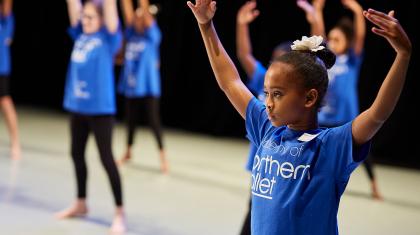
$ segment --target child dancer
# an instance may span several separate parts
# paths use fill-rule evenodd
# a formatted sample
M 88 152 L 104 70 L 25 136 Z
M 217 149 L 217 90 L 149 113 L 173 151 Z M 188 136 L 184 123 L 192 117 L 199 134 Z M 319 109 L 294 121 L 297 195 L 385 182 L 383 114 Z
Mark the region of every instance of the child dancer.
M 252 215 L 251 228 L 253 234 L 338 234 L 337 215 L 340 198 L 345 189 L 351 173 L 367 155 L 370 141 L 391 114 L 395 107 L 403 87 L 411 53 L 411 43 L 404 31 L 395 18 L 393 10 L 387 14 L 370 9 L 363 13 L 375 26 L 372 31 L 388 40 L 397 53 L 394 63 L 384 81 L 372 106 L 359 115 L 353 120 L 341 126 L 333 128 L 318 128 L 317 114 L 328 85 L 327 69 L 334 65 L 335 55 L 322 44 L 322 37 L 303 37 L 301 41 L 295 41 L 292 47 L 293 51 L 285 54 L 274 61 L 267 71 L 264 83 L 264 89 L 266 96 L 265 105 L 254 97 L 242 82 L 234 65 L 221 44 L 212 22 L 216 9 L 216 2 L 209 0 L 197 0 L 195 4 L 187 2 L 197 20 L 202 36 L 217 82 L 241 116 L 245 118 L 248 136 L 258 147 L 254 160 L 252 180 Z
M 69 33 L 75 42 L 68 70 L 64 98 L 64 108 L 72 114 L 70 119 L 71 137 L 71 153 L 77 180 L 77 199 L 70 207 L 57 214 L 57 218 L 66 218 L 86 215 L 88 211 L 86 201 L 87 166 L 85 160 L 85 149 L 90 131 L 94 133 L 102 164 L 108 176 L 113 193 L 116 210 L 111 229 L 112 233 L 120 233 L 126 230 L 123 207 L 121 183 L 120 176 L 113 157 L 112 148 L 112 140 L 113 116 L 116 110 L 115 103 L 113 68 L 113 58 L 120 47 L 122 36 L 119 30 L 119 24 L 116 0 L 106 0 L 102 2 L 97 0 L 89 0 L 82 6 L 80 0 L 67 0 L 71 27 Z
M 163 173 L 168 173 L 168 164 L 166 159 L 162 136 L 159 111 L 159 101 L 161 94 L 159 65 L 160 67 L 159 48 L 161 40 L 161 33 L 153 15 L 149 11 L 149 0 L 139 0 L 139 8 L 134 10 L 131 0 L 121 0 L 122 7 L 126 28 L 126 37 L 125 62 L 122 71 L 119 86 L 119 92 L 123 94 L 126 100 L 127 138 L 127 149 L 125 154 L 118 163 L 124 163 L 131 159 L 131 150 L 134 140 L 135 130 L 139 112 L 139 106 L 143 101 L 147 106 L 148 118 L 156 139 L 160 151 L 161 169 Z
M 10 139 L 10 151 L 12 159 L 16 160 L 20 159 L 21 155 L 21 150 L 19 138 L 18 133 L 18 127 L 17 116 L 13 102 L 13 101 L 10 95 L 9 86 L 9 78 L 11 70 L 10 47 L 13 38 L 14 26 L 14 20 L 12 12 L 12 0 L 0 0 L 0 105 L 3 113 L 5 117 L 7 127 L 9 131 Z

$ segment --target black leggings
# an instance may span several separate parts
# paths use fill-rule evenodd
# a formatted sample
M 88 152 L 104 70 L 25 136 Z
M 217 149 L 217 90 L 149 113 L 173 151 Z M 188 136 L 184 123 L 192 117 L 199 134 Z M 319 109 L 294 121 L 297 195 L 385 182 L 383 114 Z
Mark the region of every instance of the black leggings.
M 371 155 L 367 155 L 369 156 L 364 160 L 363 164 L 370 180 L 371 181 L 375 180 L 374 179 L 373 166 L 372 160 L 372 156 Z
M 144 98 L 126 98 L 126 116 L 128 132 L 127 141 L 128 146 L 132 146 L 134 142 L 134 136 L 135 132 L 136 124 L 138 120 L 140 111 L 139 106 L 146 103 L 149 125 L 151 126 L 160 150 L 163 150 L 162 134 L 160 121 L 159 108 L 159 98 L 153 97 L 146 97 Z
M 86 145 L 90 131 L 92 131 L 95 137 L 102 164 L 105 169 L 109 179 L 114 197 L 115 203 L 118 206 L 122 206 L 122 193 L 120 176 L 113 157 L 112 148 L 112 132 L 114 121 L 113 116 L 108 115 L 104 116 L 89 116 L 77 114 L 72 114 L 70 123 L 71 127 L 71 153 L 75 168 L 77 183 L 77 196 L 80 200 L 86 198 L 87 168 L 85 160 L 85 151 Z

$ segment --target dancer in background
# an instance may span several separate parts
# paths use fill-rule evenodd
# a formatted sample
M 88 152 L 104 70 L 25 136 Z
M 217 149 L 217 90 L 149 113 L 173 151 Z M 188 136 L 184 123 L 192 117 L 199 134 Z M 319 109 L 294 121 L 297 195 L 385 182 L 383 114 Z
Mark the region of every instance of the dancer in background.
M 292 47 L 293 51 L 280 56 L 270 65 L 264 81 L 265 105 L 254 97 L 242 81 L 235 66 L 223 47 L 219 39 L 212 21 L 216 11 L 216 2 L 211 0 L 197 0 L 195 4 L 187 2 L 197 21 L 215 77 L 221 89 L 241 116 L 245 119 L 248 136 L 258 148 L 252 174 L 252 203 L 251 226 L 252 234 L 338 234 L 337 215 L 341 196 L 344 192 L 352 172 L 367 156 L 371 139 L 379 130 L 392 113 L 402 92 L 411 55 L 411 42 L 391 10 L 388 14 L 370 9 L 363 14 L 376 26 L 371 29 L 374 33 L 387 39 L 396 53 L 395 60 L 383 82 L 372 105 L 354 119 L 342 126 L 331 128 L 318 128 L 318 111 L 328 87 L 328 78 L 327 69 L 331 68 L 335 61 L 335 56 L 322 42 L 324 38 L 315 36 L 295 41 Z
M 344 16 L 328 33 L 328 47 L 338 56 L 335 64 L 329 71 L 329 86 L 324 100 L 324 104 L 319 113 L 318 119 L 321 126 L 330 127 L 340 126 L 352 120 L 359 114 L 358 95 L 357 88 L 360 70 L 363 58 L 363 54 L 366 31 L 366 25 L 362 8 L 358 2 L 354 0 L 342 0 L 342 5 L 353 12 L 353 21 Z M 311 27 L 311 31 L 313 35 L 325 35 L 325 28 L 323 18 L 323 11 L 326 0 L 314 0 L 311 4 L 305 0 L 298 0 L 297 5 L 305 11 L 307 19 Z M 363 162 L 370 181 L 372 197 L 381 201 L 382 197 L 379 192 L 376 179 L 373 170 L 371 155 Z
M 11 68 L 10 47 L 13 39 L 14 27 L 14 20 L 12 12 L 12 8 L 13 4 L 12 0 L 0 0 L 0 105 L 5 118 L 10 138 L 10 154 L 13 160 L 18 160 L 21 156 L 21 149 L 18 131 L 18 127 L 17 114 L 10 93 L 10 88 L 9 88 Z
M 121 4 L 126 28 L 125 31 L 126 43 L 124 67 L 122 69 L 118 91 L 125 96 L 126 108 L 127 132 L 127 147 L 126 152 L 123 157 L 119 160 L 120 165 L 131 159 L 132 155 L 132 148 L 134 141 L 136 125 L 138 121 L 139 113 L 139 106 L 145 103 L 149 123 L 152 129 L 156 139 L 160 153 L 161 170 L 164 174 L 168 172 L 168 163 L 166 159 L 165 150 L 162 138 L 162 129 L 160 121 L 159 106 L 159 102 L 161 94 L 160 67 L 160 53 L 159 49 L 161 40 L 161 33 L 156 21 L 150 10 L 149 0 L 139 0 L 137 9 L 134 8 L 131 0 L 121 0 Z
M 71 153 L 75 169 L 77 184 L 77 200 L 68 208 L 55 215 L 59 218 L 83 216 L 88 212 L 86 201 L 87 166 L 85 159 L 85 151 L 89 133 L 93 132 L 99 152 L 101 162 L 107 174 L 113 193 L 116 209 L 110 232 L 120 233 L 126 230 L 123 206 L 121 179 L 112 152 L 112 132 L 114 121 L 114 115 L 116 111 L 113 67 L 114 57 L 121 45 L 122 37 L 119 26 L 116 0 L 105 0 L 101 1 L 95 0 L 86 1 L 83 7 L 80 0 L 67 0 L 71 28 L 69 30 L 69 34 L 75 42 L 68 69 L 64 99 L 64 107 L 70 114 L 71 144 Z
M 252 46 L 249 31 L 249 24 L 253 22 L 259 14 L 256 1 L 248 1 L 240 8 L 237 14 L 236 29 L 236 41 L 237 55 L 242 67 L 245 71 L 248 78 L 247 86 L 253 94 L 255 96 L 263 102 L 265 98 L 263 86 L 264 82 L 264 79 L 267 69 L 261 62 L 256 59 L 252 53 Z M 291 42 L 285 41 L 276 46 L 272 52 L 272 60 L 290 51 Z M 240 232 L 241 235 L 251 234 L 250 226 L 251 216 L 251 196 L 248 205 L 248 210 Z M 250 143 L 250 147 L 246 169 L 251 173 L 255 154 L 258 148 L 254 144 Z

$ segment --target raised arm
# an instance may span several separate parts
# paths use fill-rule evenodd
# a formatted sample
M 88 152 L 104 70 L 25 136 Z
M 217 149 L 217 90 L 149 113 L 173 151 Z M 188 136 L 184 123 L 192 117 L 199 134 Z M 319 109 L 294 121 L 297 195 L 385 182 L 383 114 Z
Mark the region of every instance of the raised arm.
M 359 145 L 365 143 L 373 137 L 392 113 L 397 103 L 404 84 L 411 54 L 411 43 L 404 30 L 400 25 L 397 19 L 394 18 L 394 11 L 392 11 L 387 14 L 371 9 L 363 12 L 364 16 L 376 26 L 372 28 L 373 33 L 386 38 L 397 54 L 395 59 L 387 75 L 380 88 L 376 98 L 370 108 L 362 113 L 353 121 L 352 126 L 353 139 L 355 143 Z
M 313 0 L 311 5 L 307 0 L 297 0 L 297 6 L 303 10 L 305 12 L 307 21 L 310 25 L 311 31 L 311 35 L 314 35 L 321 36 L 324 38 L 326 38 L 325 28 L 323 15 L 323 11 L 325 3 L 325 0 Z
M 82 5 L 80 0 L 67 0 L 67 5 L 69 18 L 71 27 L 76 27 L 80 20 L 80 18 L 82 10 Z
M 149 0 L 139 0 L 139 4 L 141 7 L 143 16 L 142 14 L 142 16 L 145 23 L 146 28 L 148 28 L 153 24 L 155 20 L 153 15 L 151 14 L 149 10 L 150 8 L 150 4 Z
M 11 13 L 12 15 L 12 11 L 13 1 L 11 0 L 4 0 L 3 3 L 3 7 L 2 12 L 4 17 L 6 17 L 10 15 Z
M 353 12 L 354 17 L 353 21 L 354 27 L 353 25 L 354 31 L 354 37 L 353 48 L 354 52 L 356 55 L 360 55 L 363 51 L 366 32 L 366 24 L 365 19 L 363 15 L 363 10 L 360 4 L 355 0 L 342 0 L 342 4 Z
M 212 22 L 212 19 L 216 10 L 216 2 L 211 0 L 197 0 L 195 5 L 189 1 L 187 3 L 197 20 L 210 62 L 217 81 L 220 87 L 227 96 L 230 101 L 243 118 L 245 118 L 247 105 L 253 96 L 240 79 L 237 69 L 226 52 L 218 37 Z
M 256 1 L 249 1 L 242 6 L 239 10 L 237 15 L 236 34 L 236 50 L 237 56 L 240 62 L 248 77 L 251 78 L 254 73 L 256 65 L 256 60 L 252 54 L 252 47 L 250 39 L 249 30 L 248 25 L 259 15 L 259 11 L 256 8 Z
M 133 5 L 132 0 L 120 0 L 121 8 L 123 16 L 123 21 L 124 19 L 125 26 L 129 26 L 133 25 L 134 15 L 134 9 Z
M 117 5 L 116 0 L 104 0 L 103 4 L 104 22 L 105 26 L 110 33 L 114 33 L 117 32 L 118 28 L 119 21 L 118 16 Z

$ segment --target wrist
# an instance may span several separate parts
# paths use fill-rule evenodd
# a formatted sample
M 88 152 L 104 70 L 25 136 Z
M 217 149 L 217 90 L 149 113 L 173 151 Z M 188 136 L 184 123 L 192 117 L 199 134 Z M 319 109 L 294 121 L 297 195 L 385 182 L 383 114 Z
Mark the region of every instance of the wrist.
M 240 21 L 242 20 L 237 20 L 237 25 L 240 26 L 248 26 L 248 22 Z
M 410 60 L 411 56 L 411 51 L 410 49 L 408 50 L 403 50 L 397 51 L 397 56 L 401 58 L 399 59 Z
M 198 22 L 199 26 L 205 29 L 210 27 L 212 23 L 212 19 L 210 19 L 210 20 L 204 23 Z

